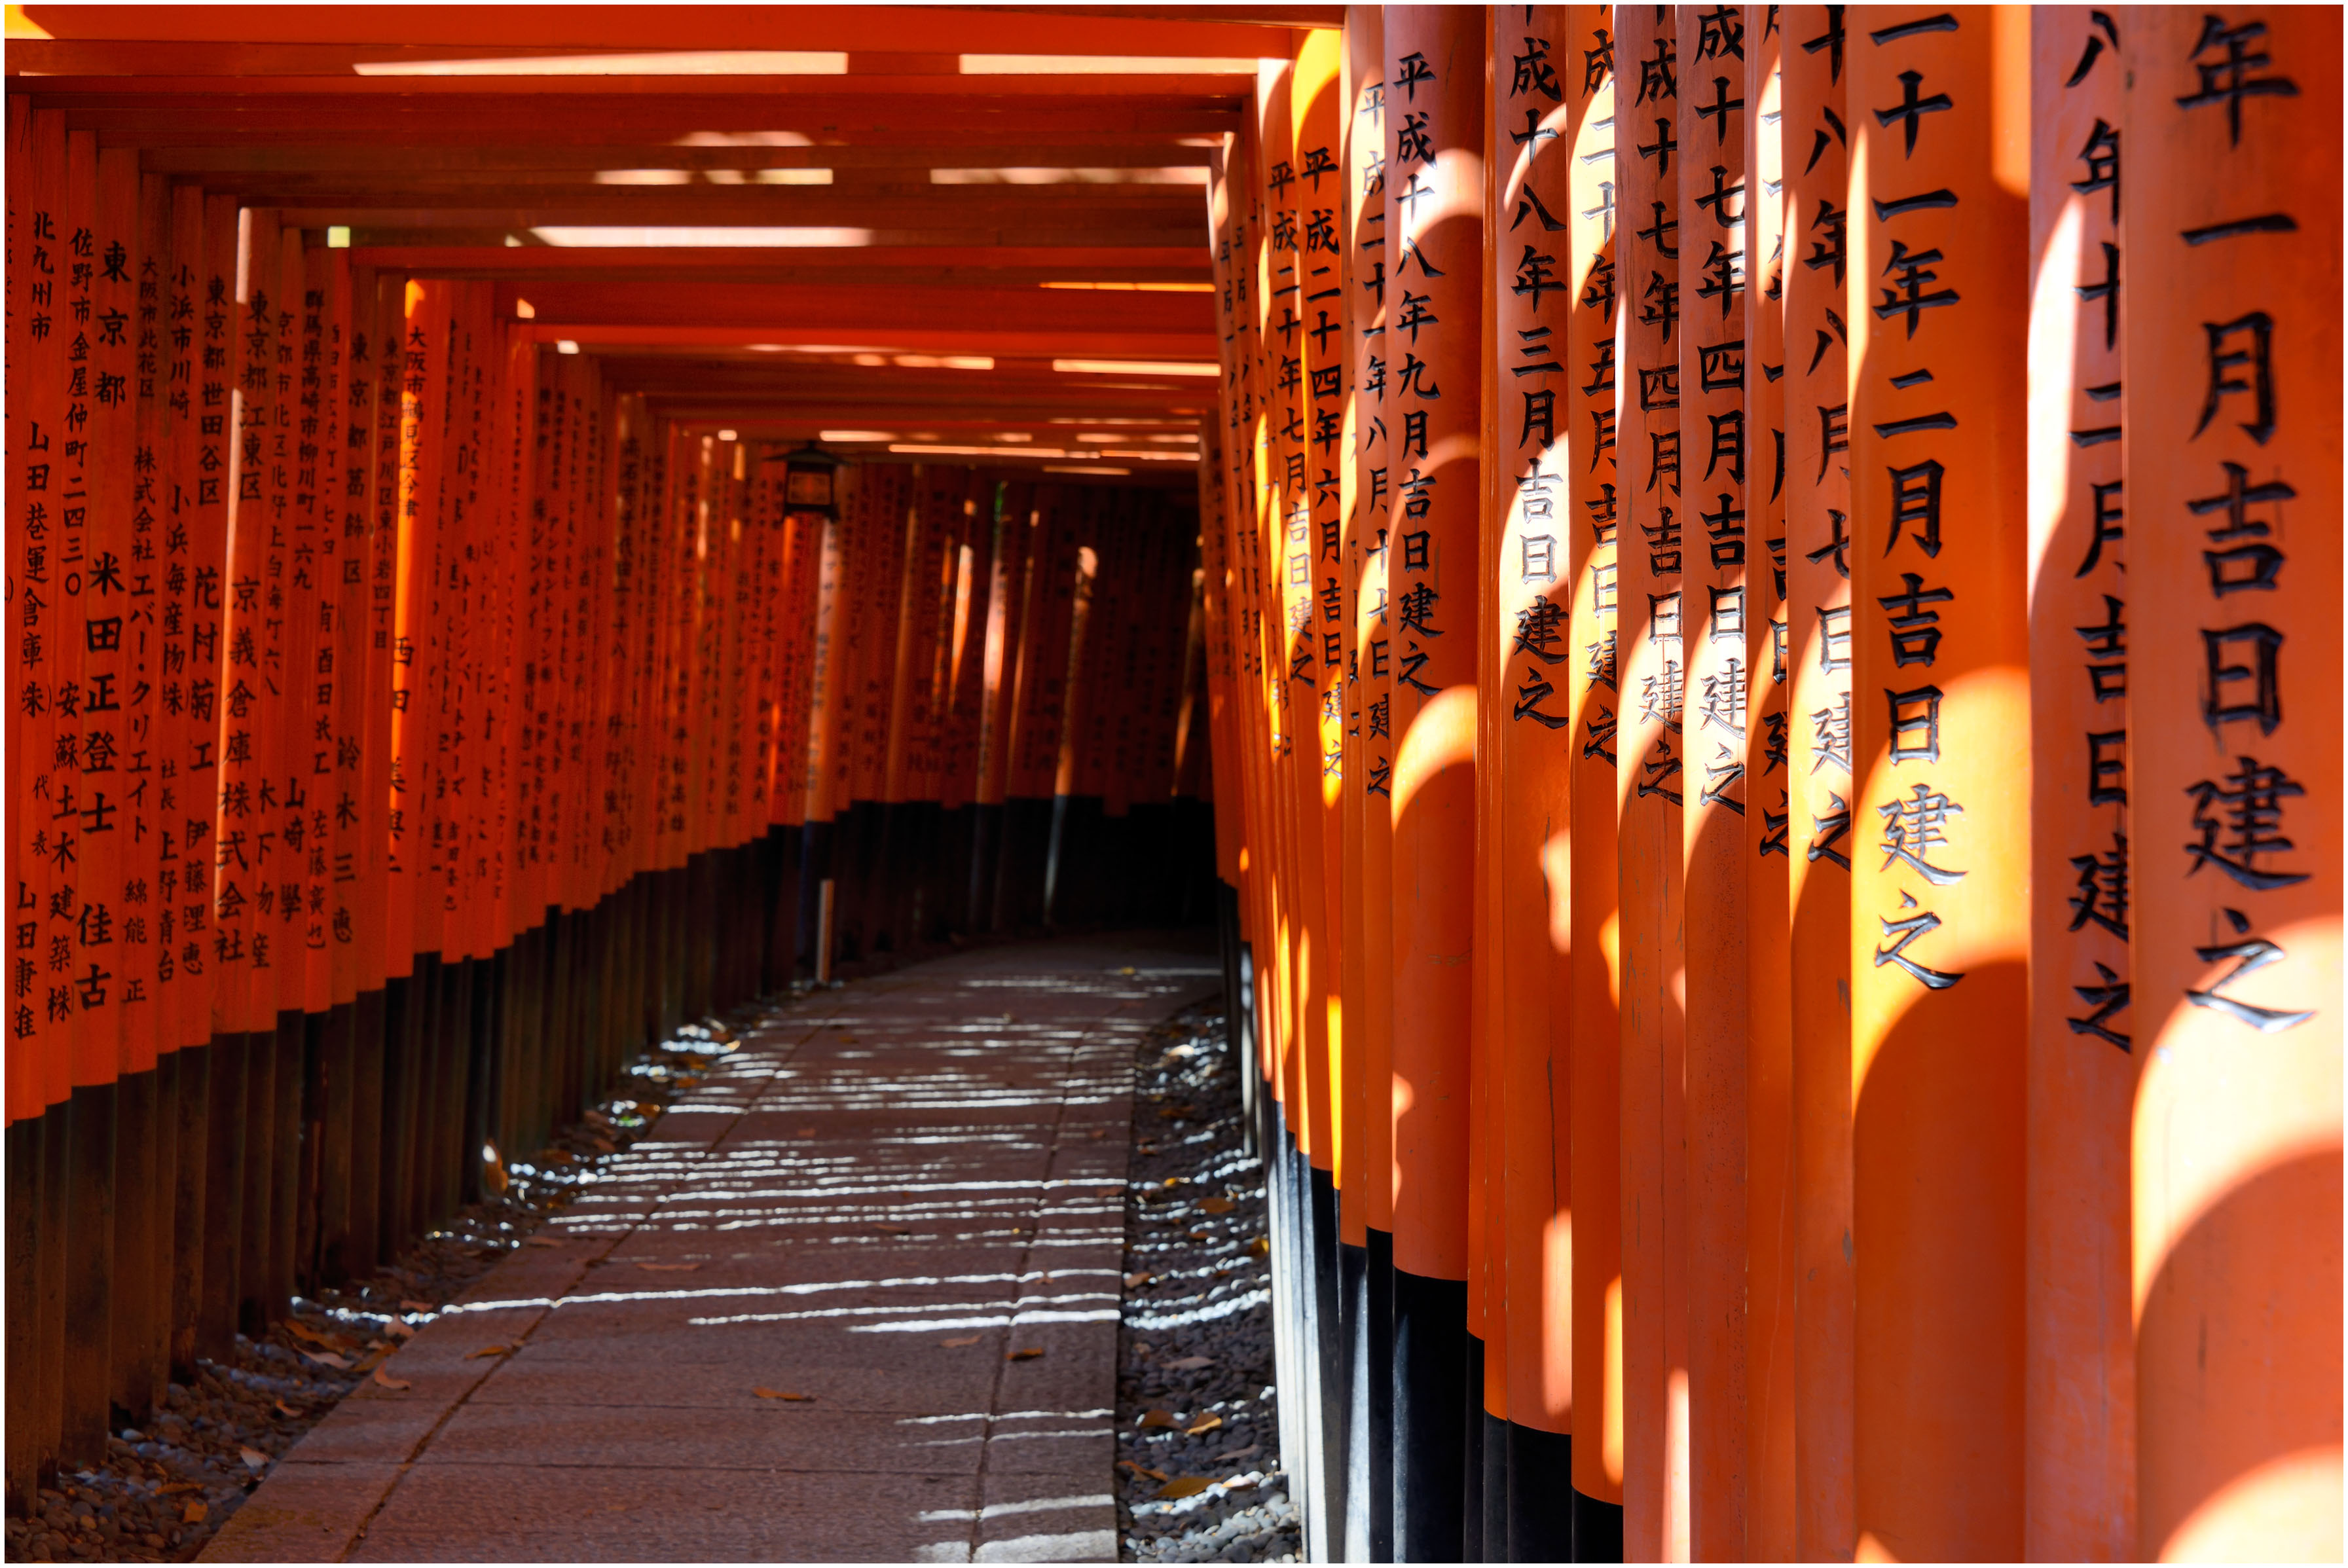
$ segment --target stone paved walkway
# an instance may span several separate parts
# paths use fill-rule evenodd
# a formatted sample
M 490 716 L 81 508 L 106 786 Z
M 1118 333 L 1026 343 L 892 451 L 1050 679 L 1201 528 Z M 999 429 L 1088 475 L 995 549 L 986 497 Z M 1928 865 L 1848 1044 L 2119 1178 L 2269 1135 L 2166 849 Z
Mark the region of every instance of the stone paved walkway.
M 1113 1408 L 1133 1037 L 1220 984 L 1211 947 L 1182 939 L 1104 938 L 993 947 L 856 984 L 767 1015 L 585 1193 L 385 1364 L 405 1391 L 366 1383 L 289 1453 L 204 1554 L 205 1561 L 567 1560 L 1115 1560 Z

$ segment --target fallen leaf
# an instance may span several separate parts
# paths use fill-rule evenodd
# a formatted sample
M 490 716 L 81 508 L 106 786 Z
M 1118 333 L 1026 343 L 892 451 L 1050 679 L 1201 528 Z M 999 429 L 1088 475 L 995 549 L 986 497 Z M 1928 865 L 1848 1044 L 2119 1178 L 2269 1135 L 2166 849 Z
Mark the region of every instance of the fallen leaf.
M 274 1402 L 274 1408 L 282 1414 L 290 1418 L 299 1418 L 305 1413 L 281 1398 Z
M 1193 1355 L 1174 1360 L 1166 1364 L 1169 1369 L 1181 1370 L 1191 1370 L 1216 1365 L 1215 1358 L 1200 1355 Z
M 1246 1447 L 1220 1453 L 1214 1457 L 1214 1462 L 1220 1462 L 1249 1458 L 1254 1456 L 1261 1449 L 1261 1443 L 1251 1443 Z
M 1124 1276 L 1123 1283 L 1127 1288 L 1136 1288 L 1149 1283 L 1157 1276 L 1145 1270 Z
M 464 1358 L 468 1360 L 488 1357 L 501 1357 L 513 1354 L 519 1346 L 499 1344 L 494 1344 L 480 1347 L 468 1354 Z
M 350 1363 L 346 1357 L 331 1351 L 319 1351 L 301 1350 L 300 1354 L 312 1362 L 343 1370 L 349 1370 Z
M 911 1227 L 903 1224 L 882 1222 L 876 1222 L 872 1228 L 886 1233 L 895 1234 L 910 1233 Z
M 1210 1479 L 1194 1476 L 1182 1476 L 1169 1480 L 1154 1494 L 1159 1499 L 1180 1499 L 1209 1491 L 1215 1483 Z
M 1259 1237 L 1251 1243 L 1247 1250 L 1250 1254 L 1260 1257 L 1269 1256 L 1269 1244 L 1265 1238 Z
M 1194 1437 L 1201 1435 L 1223 1426 L 1223 1418 L 1219 1415 L 1210 1414 L 1195 1424 L 1184 1429 L 1185 1435 Z
M 1119 1460 L 1117 1466 L 1133 1470 L 1139 1477 L 1144 1477 L 1161 1482 L 1167 1480 L 1166 1472 L 1148 1468 L 1131 1460 Z
M 1040 1357 L 1045 1354 L 1044 1347 L 1025 1347 L 1010 1351 L 1005 1359 L 1012 1361 L 1020 1361 Z
M 208 1513 L 208 1506 L 203 1501 L 191 1499 L 182 1507 L 182 1522 L 191 1524 L 204 1522 Z
M 386 1332 L 396 1338 L 403 1340 L 413 1337 L 416 1332 L 414 1327 L 400 1320 L 395 1319 L 386 1323 Z
M 437 1313 L 439 1309 L 434 1304 L 410 1299 L 402 1299 L 398 1305 L 407 1310 L 429 1314 Z
M 1206 1199 L 1199 1205 L 1201 1212 L 1212 1214 L 1220 1214 L 1232 1212 L 1238 1206 L 1229 1198 L 1218 1196 Z
M 1248 1474 L 1239 1474 L 1230 1478 L 1221 1483 L 1226 1491 L 1241 1491 L 1251 1489 L 1256 1483 Z
M 240 1459 L 250 1470 L 257 1471 L 267 1467 L 270 1461 L 266 1454 L 248 1445 L 240 1447 Z
M 675 1087 L 681 1089 L 691 1089 L 699 1087 L 702 1080 L 696 1077 L 680 1077 L 674 1080 Z
M 395 1391 L 404 1391 L 413 1387 L 409 1380 L 392 1377 L 384 1367 L 378 1366 L 374 1372 L 373 1380 L 377 1385 Z
M 669 1263 L 637 1262 L 634 1266 L 647 1272 L 692 1272 L 697 1270 L 701 1265 L 698 1262 Z
M 158 1489 L 158 1495 L 166 1496 L 202 1491 L 201 1483 L 190 1481 L 177 1481 L 165 1484 Z
M 525 1242 L 526 1245 L 548 1248 L 559 1247 L 561 1243 L 554 1239 L 540 1237 L 530 1237 Z
M 808 1394 L 778 1390 L 758 1386 L 752 1390 L 755 1396 L 763 1398 L 794 1402 L 811 1402 L 815 1397 Z
M 332 1349 L 347 1349 L 349 1341 L 323 1332 L 298 1319 L 288 1319 L 285 1326 L 289 1333 L 311 1344 Z
M 1171 1429 L 1175 1424 L 1175 1418 L 1164 1410 L 1153 1409 L 1144 1413 L 1138 1425 L 1144 1429 Z
M 1196 1241 L 1203 1241 L 1211 1239 L 1211 1233 L 1203 1229 L 1195 1229 L 1187 1233 L 1189 1239 Z
M 944 1347 L 963 1347 L 979 1343 L 983 1336 L 979 1335 L 969 1336 L 944 1339 L 939 1343 Z

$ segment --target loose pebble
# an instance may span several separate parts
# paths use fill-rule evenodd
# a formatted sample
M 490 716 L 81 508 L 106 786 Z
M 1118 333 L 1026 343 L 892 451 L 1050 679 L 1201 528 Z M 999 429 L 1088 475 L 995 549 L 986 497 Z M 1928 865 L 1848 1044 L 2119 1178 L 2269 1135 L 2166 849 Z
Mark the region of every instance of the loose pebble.
M 683 1057 L 696 1052 L 695 1069 L 707 1070 L 711 1043 L 732 1039 L 725 1025 L 713 1020 L 639 1057 L 623 1081 L 623 1095 L 590 1112 L 532 1161 L 510 1166 L 506 1192 L 463 1210 L 371 1279 L 294 1300 L 289 1314 L 254 1339 L 239 1333 L 227 1358 L 198 1358 L 191 1383 L 170 1382 L 161 1406 L 108 1438 L 101 1464 L 59 1473 L 23 1516 L 5 1520 L 5 1559 L 10 1562 L 187 1562 L 194 1560 L 286 1452 L 372 1372 L 380 1356 L 407 1330 L 402 1314 L 437 1314 L 558 1211 L 607 1158 L 644 1132 L 663 1108 L 652 1096 L 670 1086 Z M 346 1362 L 342 1369 L 314 1358 L 324 1349 Z M 242 1457 L 248 1449 L 263 1458 L 257 1470 Z
M 1133 1118 L 1135 1146 L 1128 1175 L 1117 1409 L 1119 1515 L 1122 1561 L 1150 1563 L 1282 1563 L 1302 1557 L 1301 1522 L 1277 1464 L 1278 1428 L 1267 1260 L 1250 1250 L 1267 1229 L 1261 1161 L 1245 1153 L 1238 1064 L 1226 1047 L 1220 1007 L 1194 1008 L 1144 1037 L 1137 1050 Z M 1211 1480 L 1208 1489 L 1160 1501 L 1154 1474 Z

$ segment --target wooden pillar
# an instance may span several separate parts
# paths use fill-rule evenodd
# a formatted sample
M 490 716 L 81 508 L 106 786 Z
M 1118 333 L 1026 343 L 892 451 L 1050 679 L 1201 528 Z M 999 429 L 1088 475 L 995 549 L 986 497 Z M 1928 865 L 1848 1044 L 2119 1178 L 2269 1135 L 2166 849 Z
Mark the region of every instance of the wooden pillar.
M 1758 1561 L 1792 1561 L 1795 1548 L 1794 1396 L 1795 1314 L 1792 1062 L 1788 893 L 1793 811 L 1787 554 L 1784 192 L 1786 179 L 1782 65 L 1787 41 L 1781 15 L 1765 6 L 1746 7 L 1746 189 L 1745 387 L 1747 438 L 1748 635 L 1746 851 L 1748 858 L 1746 1222 L 1747 1253 L 1746 1554 Z
M 1624 163 L 1618 143 L 1613 14 L 1611 6 L 1573 6 L 1556 47 L 1555 69 L 1578 107 L 1567 190 L 1570 255 L 1561 275 L 1571 308 L 1565 319 L 1565 493 L 1558 533 L 1566 543 L 1571 589 L 1570 781 L 1566 941 L 1570 958 L 1569 1185 L 1571 1225 L 1570 1364 L 1574 1373 L 1571 1469 L 1575 1551 L 1584 1558 L 1622 1553 L 1622 1131 L 1616 796 L 1620 696 L 1620 478 L 1617 460 L 1620 194 Z
M 1746 1163 L 1749 989 L 1747 821 L 1759 788 L 1746 767 L 1748 742 L 1760 719 L 1748 700 L 1756 646 L 1766 650 L 1766 551 L 1750 516 L 1749 459 L 1756 437 L 1745 403 L 1750 368 L 1746 333 L 1753 206 L 1763 197 L 1746 182 L 1750 57 L 1761 40 L 1747 36 L 1741 8 L 1678 7 L 1677 225 L 1680 326 L 1675 337 L 1683 494 L 1684 721 L 1682 825 L 1685 1019 L 1690 1555 L 1702 1561 L 1746 1558 Z
M 1617 353 L 1623 539 L 1631 547 L 1619 573 L 1622 610 L 1618 829 L 1620 887 L 1624 1438 L 1625 1550 L 1633 1558 L 1680 1561 L 1688 1555 L 1685 1088 L 1681 829 L 1689 776 L 1684 761 L 1686 504 L 1683 496 L 1679 187 L 1685 161 L 1678 136 L 1679 54 L 1672 13 L 1617 10 L 1616 66 L 1631 103 L 1617 95 L 1620 342 Z
M 2025 330 L 2028 18 L 2018 7 L 1952 14 L 1913 6 L 1852 11 L 1846 58 L 1853 170 L 1850 260 L 1851 656 L 1855 721 L 1852 904 L 1857 1551 L 1906 1556 L 2018 1556 L 2022 1538 L 2023 1082 L 2028 912 L 2027 674 L 2023 360 L 2013 349 Z
M 1342 1243 L 1360 1249 L 1359 1275 L 1344 1302 L 1348 1341 L 1347 1508 L 1340 1547 L 1347 1561 L 1383 1561 L 1392 1555 L 1392 1140 L 1391 1092 L 1392 912 L 1391 825 L 1392 723 L 1391 649 L 1383 588 L 1395 442 L 1384 418 L 1388 348 L 1385 329 L 1385 74 L 1383 8 L 1359 5 L 1347 7 L 1343 95 L 1348 402 L 1338 463 L 1343 534 L 1341 613 L 1345 670 L 1343 763 L 1344 875 L 1341 935 L 1344 967 L 1342 1119 L 1346 1136 L 1339 1205 Z M 1230 809 L 1219 789 L 1218 815 Z
M 2121 297 L 2084 295 L 2119 252 L 2122 57 L 2087 7 L 2049 6 L 2031 12 L 2029 603 L 2032 684 L 2032 994 L 2027 1068 L 2025 1550 L 2034 1559 L 2120 1561 L 2135 1555 L 2135 1342 L 2127 1255 L 2130 1128 L 2137 1076 L 2126 1001 L 2129 955 L 2125 893 L 2128 839 L 2126 751 L 2129 715 L 2123 616 L 2106 606 L 2126 604 Z M 2084 1006 L 2082 986 L 2115 1006 Z
M 1603 216 L 1578 217 L 1577 158 L 1612 140 L 1588 125 L 1604 111 L 1584 88 L 1585 7 L 1541 6 L 1519 15 L 1494 11 L 1490 38 L 1491 247 L 1488 514 L 1496 524 L 1485 571 L 1493 598 L 1484 641 L 1496 666 L 1488 719 L 1495 819 L 1486 834 L 1498 882 L 1492 913 L 1493 1101 L 1500 1131 L 1488 1223 L 1502 1241 L 1507 1434 L 1509 1455 L 1504 1537 L 1485 1539 L 1486 1554 L 1515 1561 L 1565 1558 L 1573 1554 L 1571 1474 L 1579 1381 L 1573 1354 L 1576 1094 L 1571 1049 L 1577 975 L 1571 948 L 1572 781 L 1578 755 L 1573 705 L 1587 663 L 1576 645 L 1574 536 L 1583 531 L 1569 491 L 1578 459 L 1585 465 L 1593 433 L 1578 408 L 1591 381 L 1611 382 L 1612 341 L 1576 358 L 1576 256 L 1593 253 Z
M 1797 1560 L 1849 1559 L 1853 1552 L 1851 1434 L 1852 1314 L 1849 882 L 1852 853 L 1851 696 L 1849 646 L 1849 596 L 1847 342 L 1849 320 L 1847 12 L 1826 6 L 1790 6 L 1782 11 L 1784 96 L 1783 316 L 1789 713 L 1788 895 L 1795 1301 L 1792 1360 Z
M 2282 7 L 2207 15 L 2133 6 L 2119 17 L 2128 90 L 2123 228 L 2128 569 L 2129 686 L 2162 707 L 2135 715 L 2129 748 L 2132 1035 L 2145 1065 L 2133 1114 L 2133 1284 L 2137 1339 L 2137 1557 L 2326 1557 L 2340 1553 L 2341 1134 L 2340 548 L 2340 16 Z
M 1464 1460 L 1468 1064 L 1474 826 L 1480 472 L 1477 387 L 1481 357 L 1484 29 L 1478 14 L 1429 6 L 1391 7 L 1386 15 L 1388 428 L 1396 441 L 1388 589 L 1394 647 L 1394 1033 L 1395 1197 L 1395 1553 L 1415 1561 L 1461 1550 L 1460 1467 Z

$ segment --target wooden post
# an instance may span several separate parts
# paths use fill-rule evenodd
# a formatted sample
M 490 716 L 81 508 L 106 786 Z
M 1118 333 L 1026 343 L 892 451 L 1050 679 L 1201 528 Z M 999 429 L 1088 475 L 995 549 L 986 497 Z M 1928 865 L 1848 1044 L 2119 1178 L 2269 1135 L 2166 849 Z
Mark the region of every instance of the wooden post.
M 1387 11 L 1387 425 L 1396 442 L 1388 588 L 1394 647 L 1394 1073 L 1395 1081 L 1395 1553 L 1406 1560 L 1433 1559 L 1462 1550 L 1460 1467 L 1465 1460 L 1468 1074 L 1476 717 L 1480 482 L 1478 399 L 1445 388 L 1476 387 L 1481 360 L 1484 29 L 1478 15 L 1414 5 Z
M 1853 755 L 1852 993 L 1855 1203 L 1857 1551 L 1907 1556 L 2018 1556 L 2022 1537 L 2022 1187 L 2028 889 L 2027 674 L 2023 360 L 2012 350 L 2025 330 L 2028 16 L 2018 8 L 1952 13 L 1888 6 L 1852 14 L 1846 59 L 1853 169 L 1849 274 Z
M 2125 888 L 2127 862 L 2126 618 L 2106 606 L 2126 604 L 2121 298 L 2081 296 L 2120 253 L 2118 142 L 2125 120 L 2121 56 L 2085 6 L 2033 9 L 2031 65 L 2029 484 L 2032 822 L 2031 1017 L 2027 1067 L 2025 1550 L 2033 1558 L 2123 1561 L 2135 1555 L 2135 1346 L 2127 1256 L 2130 1128 L 2137 1075 L 2126 1001 L 2128 915 L 2102 895 Z M 2081 1005 L 2081 986 L 2118 1004 L 2102 1013 Z M 2096 58 L 2072 81 L 2092 39 Z
M 2147 696 L 2129 746 L 2132 1036 L 2144 1065 L 2133 1116 L 2132 1280 L 2137 1334 L 2137 1557 L 2324 1557 L 2341 1551 L 2340 1399 L 2340 618 L 2341 338 L 2339 15 L 2282 8 L 2206 15 L 2132 6 L 2119 18 L 2128 90 L 2123 237 L 2127 552 L 2130 692 Z
M 1681 828 L 1689 774 L 1684 763 L 1686 506 L 1683 497 L 1679 188 L 1685 161 L 1676 127 L 1680 57 L 1671 12 L 1617 11 L 1616 68 L 1625 85 L 1638 72 L 1627 108 L 1617 91 L 1620 341 L 1617 353 L 1622 538 L 1631 549 L 1620 566 L 1622 708 L 1618 775 L 1620 909 L 1625 1551 L 1634 1558 L 1679 1561 L 1688 1556 L 1684 1048 Z

